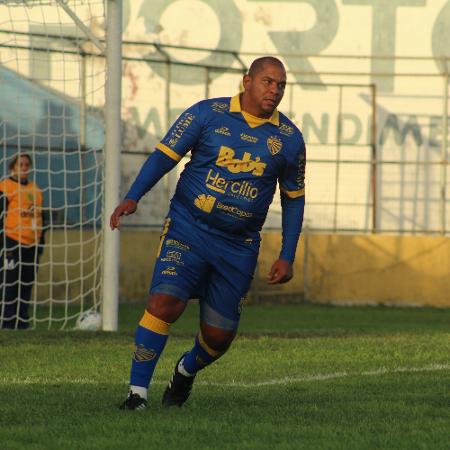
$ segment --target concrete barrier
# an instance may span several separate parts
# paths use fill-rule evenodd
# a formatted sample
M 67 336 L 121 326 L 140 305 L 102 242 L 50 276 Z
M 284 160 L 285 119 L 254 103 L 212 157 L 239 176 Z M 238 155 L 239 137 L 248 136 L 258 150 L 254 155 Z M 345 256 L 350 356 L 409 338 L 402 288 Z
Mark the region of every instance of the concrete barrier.
M 374 304 L 404 306 L 421 306 L 450 307 L 450 239 L 443 237 L 421 236 L 316 234 L 304 232 L 300 241 L 294 268 L 295 277 L 290 283 L 277 286 L 267 286 L 267 276 L 271 266 L 279 253 L 281 238 L 280 232 L 264 232 L 256 274 L 248 297 L 249 303 L 267 300 L 361 305 Z M 64 237 L 63 232 L 54 231 L 51 237 L 53 248 L 47 246 L 42 260 L 37 293 L 39 300 L 48 297 L 60 299 L 80 297 L 84 291 L 89 296 L 98 294 L 99 288 L 94 286 L 98 282 L 100 273 L 95 270 L 94 256 L 99 250 L 99 239 L 89 239 L 89 232 L 83 231 L 88 242 L 83 245 L 84 262 L 79 261 L 79 232 L 70 232 Z M 128 230 L 121 231 L 120 288 L 121 301 L 146 301 L 160 234 L 157 230 Z M 67 248 L 62 244 L 68 238 L 72 243 Z M 50 257 L 55 262 L 49 265 Z

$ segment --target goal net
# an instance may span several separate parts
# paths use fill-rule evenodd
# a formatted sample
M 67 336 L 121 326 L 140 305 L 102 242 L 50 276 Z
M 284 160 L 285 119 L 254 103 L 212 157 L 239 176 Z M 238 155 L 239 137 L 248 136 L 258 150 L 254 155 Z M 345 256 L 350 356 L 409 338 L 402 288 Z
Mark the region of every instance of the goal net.
M 0 0 L 0 133 L 0 177 L 2 181 L 1 225 L 1 294 L 0 327 L 27 328 L 72 328 L 83 311 L 100 309 L 102 290 L 102 233 L 104 160 L 105 58 L 102 50 L 105 40 L 105 5 L 103 0 L 46 0 L 36 1 Z M 32 162 L 27 181 L 19 163 L 27 158 Z M 12 166 L 16 156 L 19 162 Z

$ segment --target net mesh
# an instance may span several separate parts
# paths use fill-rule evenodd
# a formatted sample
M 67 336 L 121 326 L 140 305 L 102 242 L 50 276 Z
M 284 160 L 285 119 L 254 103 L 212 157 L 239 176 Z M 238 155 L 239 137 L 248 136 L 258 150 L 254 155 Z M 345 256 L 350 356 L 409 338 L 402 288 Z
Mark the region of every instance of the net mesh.
M 0 179 L 5 180 L 17 178 L 17 173 L 9 166 L 15 156 L 29 155 L 33 164 L 28 179 L 36 185 L 32 191 L 32 205 L 25 203 L 26 188 L 21 183 L 9 184 L 11 192 L 3 192 L 2 217 L 4 232 L 1 237 L 2 261 L 1 279 L 2 295 L 0 322 L 3 326 L 65 328 L 72 326 L 81 312 L 87 309 L 98 309 L 101 301 L 101 232 L 103 171 L 105 61 L 93 40 L 104 41 L 105 10 L 104 1 L 79 1 L 0 1 L 0 146 Z M 28 214 L 32 216 L 33 243 L 11 238 L 14 229 L 30 227 L 25 219 L 13 220 L 14 213 L 11 208 L 15 205 L 18 218 Z M 30 246 L 39 248 L 39 252 L 30 251 Z M 42 192 L 42 208 L 37 199 Z M 44 221 L 41 228 L 39 224 L 40 215 Z M 40 237 L 42 228 L 45 244 Z

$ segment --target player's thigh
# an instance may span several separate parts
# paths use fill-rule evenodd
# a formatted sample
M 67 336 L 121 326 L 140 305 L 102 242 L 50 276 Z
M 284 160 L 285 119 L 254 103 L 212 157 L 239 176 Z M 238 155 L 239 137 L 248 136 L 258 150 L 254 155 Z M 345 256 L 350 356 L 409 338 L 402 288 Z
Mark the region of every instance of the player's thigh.
M 5 282 L 7 286 L 18 283 L 18 279 L 21 268 L 22 259 L 20 253 L 20 244 L 16 241 L 6 237 L 6 244 L 4 252 L 4 257 L 3 266 Z
M 253 250 L 249 251 L 244 247 L 241 252 L 237 254 L 234 250 L 231 252 L 227 249 L 222 249 L 220 256 L 215 262 L 214 269 L 209 276 L 207 285 L 201 300 L 201 317 L 204 322 L 211 326 L 226 330 L 236 330 L 239 323 L 243 302 L 250 287 L 256 265 L 257 255 Z
M 195 240 L 195 235 L 191 238 L 179 232 L 175 229 L 169 229 L 167 233 L 161 240 L 159 249 L 155 264 L 150 290 L 150 295 L 159 294 L 164 294 L 175 297 L 185 302 L 190 298 L 197 296 L 199 287 L 207 275 L 208 269 L 208 264 L 198 247 L 198 243 Z
M 35 279 L 38 266 L 37 263 L 37 249 L 36 245 L 31 247 L 22 247 L 21 252 L 21 272 L 20 276 L 23 283 L 33 283 Z

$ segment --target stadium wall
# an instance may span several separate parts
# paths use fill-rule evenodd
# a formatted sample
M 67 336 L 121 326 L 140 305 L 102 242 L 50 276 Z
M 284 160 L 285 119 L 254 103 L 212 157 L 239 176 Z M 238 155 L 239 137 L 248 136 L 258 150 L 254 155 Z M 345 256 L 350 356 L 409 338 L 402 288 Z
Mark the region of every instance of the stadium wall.
M 356 235 L 304 233 L 300 242 L 295 265 L 295 277 L 290 283 L 274 287 L 266 284 L 267 274 L 280 247 L 280 232 L 268 231 L 263 233 L 263 238 L 258 268 L 249 297 L 249 302 L 258 302 L 275 298 L 279 301 L 287 301 L 360 305 L 377 304 L 399 306 L 417 306 L 450 307 L 450 280 L 447 269 L 450 265 L 450 242 L 448 238 L 426 236 Z M 123 230 L 121 235 L 120 282 L 120 301 L 145 301 L 159 241 L 159 230 Z M 72 297 L 79 292 L 78 280 L 67 285 L 64 280 L 77 278 L 72 274 L 68 277 L 67 270 L 85 274 L 84 283 L 95 284 L 96 276 L 89 258 L 96 251 L 93 240 L 91 246 L 85 244 L 86 261 L 82 264 L 68 267 L 64 263 L 67 251 L 78 252 L 76 248 L 65 249 L 64 246 L 53 245 L 53 261 L 60 260 L 61 264 L 52 264 L 53 280 L 52 293 L 43 293 L 44 286 L 38 286 L 38 295 L 46 294 L 61 301 L 67 296 Z M 45 271 L 51 269 L 47 264 L 50 250 L 46 249 L 43 256 L 40 276 L 47 279 Z M 55 244 L 63 238 L 62 232 L 54 231 L 49 238 Z M 83 240 L 90 242 L 87 234 Z M 77 241 L 75 235 L 71 242 Z
M 450 242 L 448 238 L 424 236 L 316 234 L 305 233 L 300 242 L 295 265 L 295 277 L 290 283 L 274 287 L 268 286 L 266 280 L 270 267 L 279 251 L 281 239 L 280 233 L 276 231 L 264 232 L 257 272 L 248 301 L 262 301 L 272 299 L 294 301 L 308 301 L 318 303 L 374 305 L 450 307 L 450 282 L 447 269 L 450 265 Z M 121 280 L 121 299 L 145 299 L 159 239 L 159 231 L 122 231 Z

